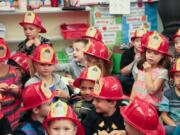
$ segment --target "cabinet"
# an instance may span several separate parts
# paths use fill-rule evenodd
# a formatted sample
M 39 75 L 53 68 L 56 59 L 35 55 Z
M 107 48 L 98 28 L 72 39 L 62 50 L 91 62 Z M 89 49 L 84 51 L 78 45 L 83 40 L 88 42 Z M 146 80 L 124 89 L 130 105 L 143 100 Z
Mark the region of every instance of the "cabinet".
M 90 25 L 91 19 L 91 12 L 90 8 L 87 7 L 86 10 L 78 11 L 64 11 L 60 8 L 43 8 L 38 11 L 34 11 L 41 17 L 42 21 L 42 25 L 46 28 L 47 32 L 46 34 L 42 34 L 42 36 L 46 37 L 52 41 L 55 46 L 55 48 L 60 48 L 60 50 L 65 47 L 66 47 L 66 44 L 70 44 L 73 42 L 71 41 L 64 41 L 59 28 L 59 25 L 65 23 L 69 24 L 74 23 L 84 23 Z M 6 30 L 5 39 L 9 46 L 11 51 L 16 49 L 18 43 L 25 39 L 23 29 L 19 24 L 19 22 L 21 22 L 25 13 L 26 12 L 0 12 L 0 23 L 4 24 L 6 28 Z

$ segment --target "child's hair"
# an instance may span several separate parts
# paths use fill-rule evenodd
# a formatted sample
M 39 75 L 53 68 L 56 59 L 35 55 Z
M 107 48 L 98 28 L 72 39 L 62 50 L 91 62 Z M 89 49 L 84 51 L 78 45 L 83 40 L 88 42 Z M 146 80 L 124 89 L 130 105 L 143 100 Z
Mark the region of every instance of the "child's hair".
M 111 71 L 111 64 L 107 63 L 109 62 L 103 59 L 101 59 L 95 56 L 87 54 L 85 54 L 85 57 L 91 59 L 92 59 L 92 58 L 97 60 L 98 65 L 97 65 L 101 70 L 103 74 L 103 76 L 109 76 L 111 73 L 110 69 Z
M 21 68 L 22 67 L 13 60 L 9 59 L 8 60 L 7 64 L 11 65 L 15 67 Z
M 161 65 L 161 67 L 168 69 L 170 68 L 170 60 L 168 55 L 164 54 L 164 57 L 159 61 L 158 65 Z M 141 53 L 141 58 L 137 65 L 137 67 L 138 69 L 143 70 L 143 65 L 146 60 L 146 49 L 147 51 L 146 47 L 143 53 Z
M 120 108 L 121 105 L 122 107 L 122 101 L 120 100 L 112 100 L 106 99 L 107 102 L 117 101 L 116 102 L 115 108 Z
M 82 42 L 84 45 L 85 48 L 89 41 L 87 40 L 89 39 L 78 39 L 76 40 L 72 43 L 77 43 Z
M 47 123 L 48 127 L 51 125 L 52 121 L 61 120 L 70 120 L 73 124 L 74 128 L 78 127 L 77 126 L 76 123 L 69 119 L 56 119 L 52 120 Z
M 35 72 L 36 74 L 36 69 L 34 65 L 34 61 L 30 59 L 29 62 L 29 67 L 30 77 L 34 77 Z

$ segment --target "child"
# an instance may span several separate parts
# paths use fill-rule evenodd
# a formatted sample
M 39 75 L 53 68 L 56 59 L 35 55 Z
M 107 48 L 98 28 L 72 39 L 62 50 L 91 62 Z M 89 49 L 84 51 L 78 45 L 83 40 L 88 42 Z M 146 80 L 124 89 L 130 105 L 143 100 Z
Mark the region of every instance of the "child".
M 64 99 L 68 99 L 69 95 L 68 89 L 66 85 L 62 82 L 60 76 L 57 74 L 53 73 L 53 72 L 55 68 L 55 64 L 57 64 L 57 61 L 55 56 L 55 52 L 53 48 L 49 45 L 45 44 L 41 45 L 37 46 L 34 51 L 34 55 L 30 56 L 32 63 L 30 72 L 32 72 L 32 78 L 26 82 L 25 87 L 29 85 L 30 84 L 34 83 L 39 82 L 42 80 L 44 81 L 48 88 L 52 91 L 56 91 L 56 96 Z M 35 74 L 33 72 L 34 70 L 37 71 Z
M 47 118 L 43 123 L 43 125 L 45 129 L 48 134 L 49 135 L 84 135 L 84 130 L 81 124 L 77 119 L 76 115 L 71 107 L 69 106 L 65 103 L 59 100 L 52 105 Z
M 17 126 L 19 118 L 20 118 L 20 113 L 19 115 L 18 110 L 20 103 L 20 97 L 21 93 L 20 84 L 18 83 L 18 79 L 19 80 L 15 69 L 11 66 L 7 64 L 5 64 L 5 62 L 10 56 L 10 52 L 8 47 L 5 42 L 1 37 L 0 40 L 0 68 L 1 66 L 0 75 L 0 98 L 4 98 L 2 100 L 2 110 L 1 110 L 5 117 L 7 117 L 10 123 L 12 128 L 14 128 Z
M 75 78 L 79 77 L 80 73 L 86 68 L 85 65 L 85 60 L 83 52 L 85 50 L 87 43 L 88 45 L 88 40 L 84 39 L 77 39 L 79 40 L 75 40 L 73 43 L 73 53 L 74 61 L 70 63 L 64 64 L 57 64 L 56 67 L 56 71 L 65 72 L 66 72 L 72 76 L 72 79 L 77 79 Z
M 123 88 L 124 94 L 130 95 L 131 91 L 134 81 L 134 79 L 128 68 L 130 64 L 131 65 L 134 61 L 134 60 L 140 57 L 140 53 L 142 49 L 141 40 L 142 36 L 147 33 L 147 30 L 145 26 L 142 26 L 138 28 L 135 32 L 133 37 L 131 37 L 131 41 L 132 47 L 123 53 L 122 56 L 120 65 L 121 71 L 120 69 L 121 74 L 118 78 L 121 83 Z
M 29 78 L 30 78 L 29 68 L 28 64 L 29 66 L 29 57 L 23 53 L 15 53 L 14 55 L 9 58 L 8 63 L 10 65 L 14 66 L 16 70 L 19 80 L 20 78 L 21 88 L 24 89 L 24 85 Z
M 113 65 L 111 61 L 109 60 L 109 56 L 108 49 L 102 42 L 91 39 L 89 39 L 89 43 L 84 53 L 85 53 L 85 55 L 87 63 L 87 67 L 93 66 L 95 65 L 99 67 L 103 73 L 104 76 L 109 76 L 110 74 L 111 66 Z
M 165 132 L 162 124 L 160 123 L 158 115 L 155 108 L 154 109 L 153 105 L 137 97 L 135 97 L 130 105 L 121 108 L 120 111 L 124 119 L 124 123 L 126 131 L 128 135 L 165 135 Z
M 23 27 L 25 36 L 26 36 L 26 39 L 19 44 L 18 47 L 17 52 L 21 52 L 27 54 L 25 55 L 29 55 L 33 54 L 34 49 L 41 44 L 48 44 L 52 46 L 51 42 L 47 39 L 39 35 L 39 33 L 46 33 L 46 29 L 42 26 L 42 22 L 38 14 L 31 12 L 33 11 L 28 11 L 25 15 L 22 21 L 21 23 L 20 21 L 20 25 Z
M 168 72 L 167 67 L 168 69 L 170 61 L 168 56 L 172 56 L 168 53 L 169 45 L 168 40 L 163 36 L 159 34 L 155 31 L 153 31 L 149 36 L 149 37 L 145 45 L 143 45 L 144 49 L 144 50 L 138 63 L 137 67 L 138 69 L 136 79 L 133 86 L 130 101 L 132 101 L 135 96 L 137 96 L 144 100 L 149 102 L 153 104 L 157 110 L 159 109 L 159 105 L 162 98 L 162 90 L 163 86 L 165 83 L 165 81 L 168 81 Z
M 88 28 L 84 37 L 82 38 L 88 38 L 93 39 L 98 41 L 103 42 L 102 39 L 102 32 L 101 34 L 100 30 L 93 26 L 92 26 Z
M 8 120 L 3 114 L 1 111 L 1 106 L 2 98 L 0 98 L 0 135 L 11 135 L 12 130 L 11 129 L 10 124 Z
M 22 108 L 19 110 L 22 112 L 26 112 L 20 121 L 20 125 L 14 130 L 13 135 L 35 135 L 33 134 L 41 135 L 45 135 L 45 132 L 42 124 L 48 113 L 52 102 L 52 98 L 54 97 L 54 93 L 52 93 L 42 80 L 41 82 L 36 83 L 32 84 L 25 88 L 22 94 L 22 98 L 23 104 Z
M 80 93 L 81 97 L 78 101 L 73 103 L 73 108 L 75 111 L 77 115 L 78 119 L 83 121 L 83 120 L 86 116 L 88 112 L 94 109 L 94 107 L 92 103 L 92 100 L 93 98 L 90 93 L 94 89 L 94 85 L 96 80 L 103 76 L 100 69 L 96 66 L 92 66 L 92 67 L 87 68 L 84 70 L 82 72 L 79 77 L 79 78 L 76 79 L 73 84 L 74 86 L 80 89 Z
M 161 117 L 162 119 L 166 125 L 165 126 L 166 134 L 168 135 L 172 135 L 174 131 L 174 130 L 180 122 L 180 89 L 180 57 L 173 66 L 173 68 L 170 72 L 171 75 L 175 83 L 175 87 L 171 88 L 168 90 L 164 92 L 163 98 L 160 104 L 159 111 L 161 111 Z
M 121 135 L 125 134 L 124 127 L 124 122 L 119 110 L 119 104 L 120 100 L 125 99 L 126 99 L 122 92 L 122 88 L 120 83 L 116 78 L 110 77 L 103 77 L 105 78 L 98 79 L 95 84 L 94 89 L 91 93 L 94 99 L 93 100 L 93 104 L 95 108 L 95 111 L 92 111 L 87 114 L 87 116 L 82 122 L 83 125 L 85 130 L 85 134 L 88 135 L 98 134 L 99 135 L 104 133 L 105 134 L 123 134 Z

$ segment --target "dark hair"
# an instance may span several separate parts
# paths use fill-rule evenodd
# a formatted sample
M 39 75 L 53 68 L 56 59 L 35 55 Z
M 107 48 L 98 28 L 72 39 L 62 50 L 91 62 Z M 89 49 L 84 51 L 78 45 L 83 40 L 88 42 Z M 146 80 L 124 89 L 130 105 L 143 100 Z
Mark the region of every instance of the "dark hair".
M 162 66 L 164 68 L 168 69 L 169 71 L 170 65 L 170 60 L 169 56 L 165 54 L 163 58 L 160 60 L 158 64 Z M 143 70 L 143 65 L 146 60 L 146 50 L 147 50 L 146 48 L 142 54 L 141 52 L 141 58 L 138 63 L 137 66 L 138 69 Z
M 8 59 L 8 60 L 7 64 L 20 68 L 21 68 L 21 66 L 13 60 L 12 59 Z
M 116 101 L 116 103 L 115 108 L 119 108 L 122 104 L 122 101 L 120 100 L 110 100 L 108 99 L 105 101 L 109 102 Z

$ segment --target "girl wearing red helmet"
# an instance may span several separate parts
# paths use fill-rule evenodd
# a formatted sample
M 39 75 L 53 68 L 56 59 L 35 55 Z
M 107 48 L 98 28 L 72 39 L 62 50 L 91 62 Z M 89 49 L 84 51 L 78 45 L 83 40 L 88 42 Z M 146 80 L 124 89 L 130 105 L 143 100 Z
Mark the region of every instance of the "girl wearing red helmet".
M 99 67 L 103 73 L 104 76 L 109 76 L 111 72 L 111 68 L 113 64 L 112 63 L 109 59 L 111 57 L 108 49 L 102 42 L 92 39 L 89 39 L 89 44 L 87 46 L 86 50 L 84 52 L 87 64 L 86 63 L 87 67 L 94 66 L 95 66 L 95 65 Z
M 56 94 L 57 98 L 69 99 L 69 93 L 68 89 L 66 85 L 61 79 L 60 75 L 52 72 L 55 70 L 55 65 L 56 65 L 58 61 L 57 61 L 53 47 L 47 44 L 42 44 L 35 48 L 34 53 L 34 54 L 30 56 L 30 73 L 32 77 L 26 82 L 25 87 L 33 83 L 40 82 L 42 79 L 50 89 L 52 91 L 56 91 Z
M 41 19 L 38 14 L 35 13 L 31 11 L 28 11 L 24 16 L 23 20 L 19 24 L 23 27 L 25 36 L 26 36 L 26 39 L 19 44 L 18 47 L 17 52 L 21 52 L 27 54 L 27 55 L 31 55 L 36 47 L 40 45 L 41 44 L 50 44 L 52 47 L 52 43 L 47 39 L 39 35 L 39 33 L 46 33 L 46 29 L 42 26 L 42 22 Z
M 155 106 L 157 110 L 159 109 L 159 105 L 162 98 L 162 89 L 165 83 L 167 83 L 168 79 L 168 70 L 170 63 L 169 56 L 171 56 L 168 52 L 169 47 L 169 43 L 167 39 L 163 36 L 159 34 L 155 31 L 153 31 L 149 36 L 145 44 L 143 44 L 143 50 L 141 58 L 137 65 L 138 71 L 137 69 L 137 74 L 136 79 L 133 86 L 130 100 L 132 101 L 135 96 L 142 98 L 142 99 L 151 103 Z
M 1 37 L 0 40 L 0 68 L 1 66 L 0 75 L 0 100 L 2 100 L 2 104 L 3 104 L 1 112 L 9 119 L 11 126 L 13 129 L 16 125 L 17 126 L 20 116 L 20 115 L 18 112 L 19 105 L 20 101 L 21 89 L 18 79 L 19 81 L 16 70 L 11 66 L 7 64 L 5 64 L 5 62 L 10 56 L 10 51 L 4 40 Z
M 43 123 L 43 125 L 48 134 L 49 135 L 84 135 L 84 130 L 81 124 L 78 120 L 75 113 L 74 112 L 72 108 L 65 103 L 59 100 L 52 105 L 47 118 Z

